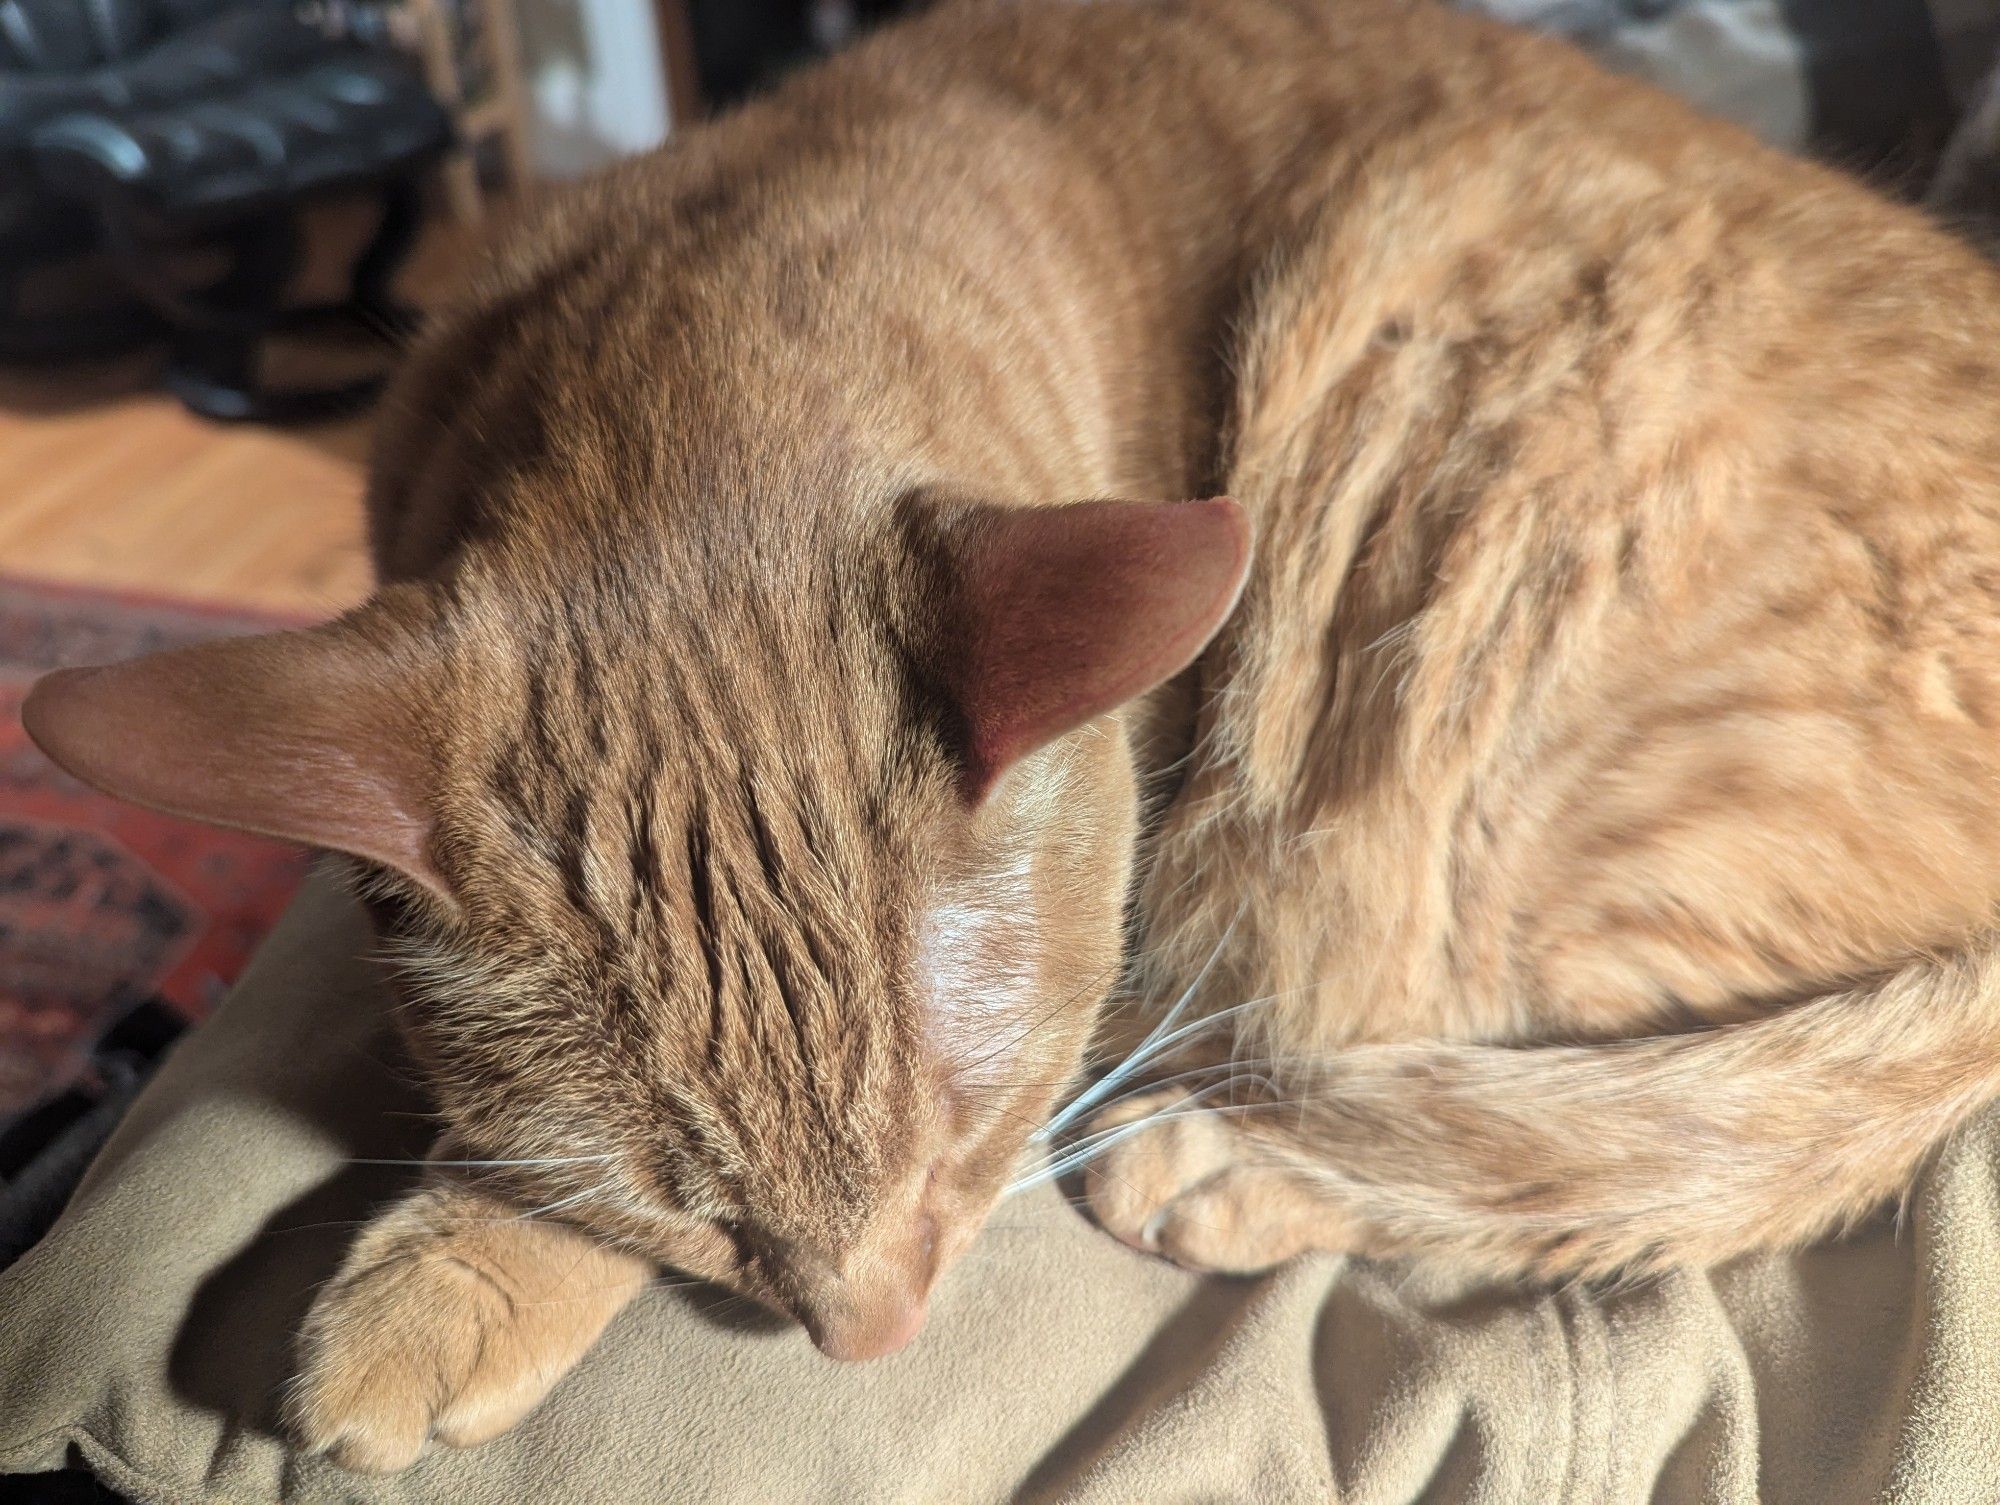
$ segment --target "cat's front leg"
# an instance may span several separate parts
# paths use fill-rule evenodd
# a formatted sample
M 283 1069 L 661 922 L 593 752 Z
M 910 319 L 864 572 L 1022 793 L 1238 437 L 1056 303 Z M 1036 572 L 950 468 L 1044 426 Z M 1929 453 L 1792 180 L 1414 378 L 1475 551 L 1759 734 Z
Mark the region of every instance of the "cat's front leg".
M 327 1454 L 343 1467 L 373 1473 L 396 1471 L 416 1461 L 431 1437 L 454 1447 L 480 1443 L 510 1428 L 531 1410 L 586 1351 L 615 1313 L 651 1279 L 652 1266 L 559 1223 L 537 1220 L 464 1186 L 441 1182 L 408 1195 L 368 1225 L 308 1314 L 300 1339 L 301 1369 L 286 1403 L 290 1431 L 303 1448 Z
M 1108 1135 L 1085 1171 L 1085 1190 L 1092 1212 L 1103 1227 L 1128 1245 L 1192 1269 L 1247 1273 L 1264 1270 L 1306 1251 L 1348 1251 L 1360 1248 L 1361 1232 L 1327 1188 L 1318 1186 L 1282 1152 L 1283 1128 L 1258 1121 L 1259 1103 L 1204 1108 L 1197 1091 L 1173 1087 L 1137 1095 L 1097 1116 L 1085 1136 Z

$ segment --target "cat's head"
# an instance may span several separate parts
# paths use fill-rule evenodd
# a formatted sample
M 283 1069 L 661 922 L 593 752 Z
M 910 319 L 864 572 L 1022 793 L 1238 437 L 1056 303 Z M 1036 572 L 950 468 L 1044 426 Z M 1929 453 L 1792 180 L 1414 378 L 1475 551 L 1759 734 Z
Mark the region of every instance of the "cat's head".
M 28 730 L 56 761 L 92 785 L 163 810 L 309 843 L 358 860 L 402 1001 L 399 1017 L 448 1127 L 441 1153 L 508 1196 L 795 1314 L 834 1356 L 886 1353 L 916 1332 L 938 1273 L 968 1243 L 1078 1065 L 1101 1001 L 1118 976 L 1136 819 L 1132 758 L 1112 712 L 1187 666 L 1234 604 L 1248 557 L 1242 513 L 1222 500 L 1169 505 L 1103 502 L 1020 510 L 919 500 L 844 539 L 792 538 L 777 552 L 703 539 L 591 558 L 470 553 L 441 581 L 395 585 L 335 624 L 48 676 L 23 710 Z

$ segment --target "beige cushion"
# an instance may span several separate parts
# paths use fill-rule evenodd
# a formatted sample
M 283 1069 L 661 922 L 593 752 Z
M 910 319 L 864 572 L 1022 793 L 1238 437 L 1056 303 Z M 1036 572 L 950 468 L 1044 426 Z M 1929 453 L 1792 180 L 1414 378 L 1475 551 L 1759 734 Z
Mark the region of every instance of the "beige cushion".
M 1590 1502 L 2000 1500 L 2000 1131 L 1992 1117 L 1943 1156 L 1914 1195 L 1900 1235 L 1885 1218 L 1841 1246 L 1619 1293 L 1446 1300 L 1391 1269 L 1320 1259 L 1254 1280 L 1197 1280 L 1124 1251 L 1049 1191 L 1012 1202 L 938 1293 L 930 1327 L 903 1355 L 856 1367 L 825 1361 L 797 1331 L 754 1324 L 685 1292 L 660 1290 L 639 1301 L 525 1426 L 483 1448 L 433 1454 L 405 1475 L 370 1481 L 291 1454 L 270 1427 L 293 1328 L 359 1218 L 407 1177 L 348 1160 L 422 1151 L 421 1101 L 403 1080 L 352 906 L 318 884 L 295 907 L 219 1016 L 178 1051 L 137 1104 L 55 1231 L 0 1281 L 0 1468 L 59 1468 L 74 1444 L 104 1476 L 142 1501 L 447 1501 L 459 1505 L 557 1505 L 561 1502 L 1301 1501 Z

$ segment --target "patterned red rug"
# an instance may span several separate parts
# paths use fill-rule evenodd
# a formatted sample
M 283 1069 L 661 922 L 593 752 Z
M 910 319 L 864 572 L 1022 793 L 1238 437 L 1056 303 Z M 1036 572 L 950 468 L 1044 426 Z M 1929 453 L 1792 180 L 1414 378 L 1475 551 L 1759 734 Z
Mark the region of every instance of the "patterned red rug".
M 218 636 L 297 623 L 190 603 L 42 584 L 0 576 L 0 1121 L 69 1083 L 97 1035 L 131 1004 L 154 995 L 191 1022 L 207 1014 L 301 882 L 307 859 L 298 849 L 256 837 L 210 829 L 118 804 L 64 776 L 34 749 L 19 725 L 18 706 L 35 677 L 53 667 L 111 661 Z

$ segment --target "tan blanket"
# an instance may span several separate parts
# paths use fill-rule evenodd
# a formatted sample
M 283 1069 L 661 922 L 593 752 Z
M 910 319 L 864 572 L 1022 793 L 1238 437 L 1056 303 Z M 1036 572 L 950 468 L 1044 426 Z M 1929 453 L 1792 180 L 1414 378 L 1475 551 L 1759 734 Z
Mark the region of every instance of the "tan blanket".
M 1012 1202 L 938 1292 L 927 1331 L 901 1356 L 853 1367 L 824 1360 L 797 1331 L 754 1322 L 710 1297 L 663 1289 L 639 1301 L 527 1425 L 484 1448 L 431 1455 L 407 1474 L 375 1481 L 292 1455 L 270 1427 L 293 1327 L 360 1217 L 408 1175 L 351 1159 L 421 1153 L 421 1104 L 401 1075 L 354 911 L 323 886 L 303 898 L 218 1018 L 179 1050 L 135 1107 L 55 1231 L 0 1281 L 0 1470 L 55 1469 L 74 1445 L 102 1475 L 141 1501 L 446 1501 L 458 1505 L 558 1505 L 562 1502 L 1466 1502 L 2000 1502 L 2000 1115 L 1958 1141 L 1923 1179 L 1898 1229 L 1883 1218 L 1839 1246 L 1622 1292 L 1449 1299 L 1390 1268 L 1320 1259 L 1255 1280 L 1195 1279 L 1127 1252 L 1048 1191 Z

